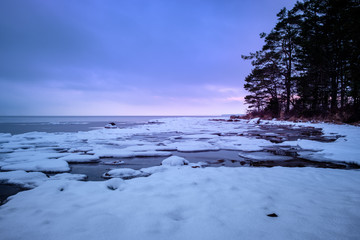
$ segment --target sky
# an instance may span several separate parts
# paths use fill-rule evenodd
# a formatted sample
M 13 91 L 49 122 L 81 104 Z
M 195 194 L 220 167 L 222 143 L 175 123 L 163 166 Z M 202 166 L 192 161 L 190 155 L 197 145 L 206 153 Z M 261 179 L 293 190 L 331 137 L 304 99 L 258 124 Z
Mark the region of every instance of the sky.
M 0 116 L 27 115 L 93 115 L 212 115 L 245 113 L 244 97 L 247 92 L 243 89 L 244 79 L 251 71 L 250 61 L 241 60 L 241 56 L 259 50 L 263 44 L 263 40 L 258 37 L 261 32 L 270 32 L 276 22 L 276 15 L 282 7 L 292 8 L 296 1 L 292 0 L 57 0 L 0 0 Z

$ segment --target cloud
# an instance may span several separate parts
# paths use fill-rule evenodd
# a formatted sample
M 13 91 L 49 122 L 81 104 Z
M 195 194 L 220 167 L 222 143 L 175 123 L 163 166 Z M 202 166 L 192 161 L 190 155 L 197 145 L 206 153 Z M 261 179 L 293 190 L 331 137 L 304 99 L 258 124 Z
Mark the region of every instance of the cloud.
M 242 96 L 238 96 L 240 97 L 229 97 L 224 100 L 228 101 L 243 102 L 244 102 L 244 97 Z
M 158 1 L 135 0 L 131 1 L 45 1 L 41 0 L 23 1 L 2 0 L 0 4 L 0 75 L 1 95 L 0 114 L 57 114 L 90 113 L 96 115 L 113 110 L 116 115 L 117 109 L 122 108 L 122 114 L 146 111 L 155 111 L 174 112 L 171 107 L 176 105 L 180 113 L 203 112 L 213 113 L 227 110 L 228 106 L 238 109 L 236 98 L 245 94 L 242 88 L 243 80 L 250 70 L 250 63 L 242 61 L 240 55 L 257 50 L 261 46 L 262 40 L 258 38 L 258 33 L 271 30 L 276 19 L 276 11 L 291 1 L 273 1 L 267 0 L 255 1 Z

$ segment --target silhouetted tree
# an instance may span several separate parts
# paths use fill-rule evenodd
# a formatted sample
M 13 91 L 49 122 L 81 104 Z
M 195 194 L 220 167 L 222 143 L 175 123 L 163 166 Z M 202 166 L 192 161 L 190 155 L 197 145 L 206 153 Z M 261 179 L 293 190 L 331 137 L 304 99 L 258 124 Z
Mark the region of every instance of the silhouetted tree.
M 311 116 L 337 114 L 353 115 L 348 119 L 352 121 L 360 120 L 360 59 L 359 55 L 360 37 L 360 10 L 359 1 L 353 0 L 305 0 L 301 2 L 297 2 L 291 10 L 284 8 L 277 14 L 278 22 L 269 34 L 262 33 L 265 43 L 261 51 L 243 57 L 243 59 L 251 59 L 254 68 L 246 80 L 245 88 L 251 93 L 246 99 L 251 111 L 257 102 L 257 111 L 264 110 L 270 111 L 274 115 L 278 115 L 282 111 L 285 115 L 294 114 L 302 116 Z

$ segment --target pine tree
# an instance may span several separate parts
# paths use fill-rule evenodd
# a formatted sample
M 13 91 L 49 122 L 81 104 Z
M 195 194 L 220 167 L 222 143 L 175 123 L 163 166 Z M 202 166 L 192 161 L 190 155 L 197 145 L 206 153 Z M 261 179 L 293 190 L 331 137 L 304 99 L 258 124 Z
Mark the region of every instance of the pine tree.
M 245 88 L 251 93 L 245 99 L 251 109 L 268 113 L 277 116 L 282 112 L 287 116 L 291 114 L 299 116 L 311 117 L 318 116 L 329 116 L 337 114 L 347 121 L 360 121 L 360 33 L 360 3 L 356 0 L 305 0 L 301 2 L 297 2 L 291 10 L 283 9 L 277 14 L 278 20 L 277 24 L 269 34 L 262 33 L 260 36 L 266 40 L 262 50 L 242 58 L 252 60 L 253 70 L 246 80 Z
M 246 80 L 245 89 L 252 93 L 252 94 L 245 97 L 246 102 L 250 104 L 249 108 L 254 108 L 258 111 L 265 110 L 270 113 L 274 117 L 278 117 L 281 109 L 280 97 L 283 90 L 283 85 L 281 79 L 281 71 L 277 63 L 279 56 L 275 53 L 271 51 L 265 51 L 263 50 L 249 56 L 241 56 L 245 59 L 253 59 L 252 64 L 254 67 L 250 75 L 246 76 L 245 82 Z
M 283 78 L 283 83 L 285 87 L 285 113 L 288 114 L 290 110 L 293 82 L 293 76 L 295 73 L 295 55 L 297 47 L 296 42 L 298 31 L 297 17 L 292 11 L 288 11 L 285 7 L 277 14 L 278 22 L 275 27 L 265 38 L 265 44 L 263 48 L 264 50 L 268 50 L 277 54 L 278 58 L 277 60 L 278 67 L 281 71 Z

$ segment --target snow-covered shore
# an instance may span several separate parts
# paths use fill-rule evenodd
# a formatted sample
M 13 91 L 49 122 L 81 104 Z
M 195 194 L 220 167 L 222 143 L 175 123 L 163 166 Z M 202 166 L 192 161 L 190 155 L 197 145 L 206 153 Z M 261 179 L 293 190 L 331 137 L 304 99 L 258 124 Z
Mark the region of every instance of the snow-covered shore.
M 299 155 L 306 159 L 321 161 L 339 161 L 360 163 L 360 150 L 359 146 L 360 138 L 360 127 L 345 125 L 294 123 L 276 121 L 262 121 L 262 125 L 287 125 L 291 128 L 300 128 L 304 126 L 315 126 L 323 129 L 324 134 L 331 137 L 339 135 L 343 136 L 331 143 L 302 139 L 294 141 L 286 141 L 279 144 L 275 144 L 269 140 L 247 136 L 247 131 L 261 130 L 256 121 L 225 122 L 217 121 L 210 121 L 206 118 L 167 118 L 159 120 L 161 122 L 120 129 L 104 129 L 74 133 L 54 133 L 32 132 L 18 135 L 0 134 L 0 169 L 6 171 L 17 170 L 51 172 L 66 172 L 70 169 L 68 163 L 79 162 L 95 162 L 104 157 L 126 158 L 137 157 L 166 157 L 172 155 L 171 151 L 187 152 L 210 151 L 215 151 L 220 149 L 242 151 L 261 151 L 268 146 L 290 146 L 300 148 Z M 265 131 L 262 135 L 269 136 L 277 134 Z
M 203 168 L 184 167 L 173 167 L 145 178 L 138 178 L 125 181 L 117 178 L 102 182 L 49 181 L 30 191 L 21 192 L 0 208 L 0 226 L 1 238 L 5 240 L 16 239 L 88 239 L 158 239 L 308 239 L 359 239 L 360 231 L 358 224 L 360 220 L 360 179 L 358 171 L 306 168 Z M 279 216 L 274 218 L 266 216 L 273 213 Z
M 18 193 L 0 208 L 0 227 L 1 239 L 7 240 L 14 239 L 359 239 L 360 205 L 360 171 L 310 168 L 252 168 L 248 167 L 236 168 L 202 168 L 176 156 L 176 152 L 190 152 L 226 150 L 239 151 L 244 158 L 279 160 L 292 157 L 267 152 L 263 149 L 275 146 L 280 149 L 284 146 L 296 148 L 299 154 L 304 158 L 318 160 L 354 162 L 360 163 L 360 128 L 346 125 L 295 123 L 275 121 L 261 121 L 265 125 L 288 125 L 292 128 L 311 127 L 321 128 L 326 136 L 337 136 L 338 140 L 331 142 L 321 142 L 308 139 L 289 140 L 275 132 L 263 132 L 259 138 L 249 136 L 250 131 L 262 131 L 257 122 L 244 120 L 237 122 L 214 121 L 204 118 L 166 118 L 144 125 L 121 129 L 106 129 L 74 133 L 43 133 L 35 132 L 16 135 L 0 134 L 0 168 L 9 172 L 0 172 L 0 180 L 34 189 Z M 129 158 L 155 156 L 164 158 L 163 165 L 139 170 L 119 168 L 106 173 L 113 179 L 101 182 L 78 182 L 86 176 L 71 174 L 58 174 L 48 178 L 43 172 L 65 172 L 69 170 L 69 163 L 101 161 L 102 157 Z M 274 136 L 282 137 L 283 143 L 274 143 L 265 138 Z M 120 178 L 133 175 L 138 177 L 127 181 Z M 266 216 L 274 212 L 278 217 Z

